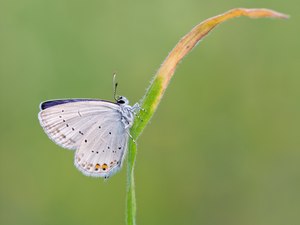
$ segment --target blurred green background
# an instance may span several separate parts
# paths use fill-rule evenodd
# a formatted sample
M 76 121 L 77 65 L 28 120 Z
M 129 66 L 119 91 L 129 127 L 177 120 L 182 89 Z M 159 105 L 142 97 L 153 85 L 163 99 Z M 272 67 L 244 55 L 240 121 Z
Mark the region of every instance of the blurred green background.
M 66 98 L 98 98 L 112 100 L 112 72 L 118 72 L 119 94 L 125 95 L 133 103 L 141 99 L 150 81 L 163 60 L 183 35 L 199 22 L 235 7 L 269 8 L 292 15 L 289 20 L 252 19 L 244 18 L 235 19 L 221 25 L 200 43 L 180 65 L 154 117 L 139 140 L 136 168 L 137 223 L 145 225 L 161 224 L 250 225 L 263 225 L 300 224 L 300 122 L 299 23 L 300 7 L 298 1 L 262 0 L 248 1 L 236 0 L 220 1 L 170 0 L 134 1 L 0 0 L 0 90 L 1 94 L 0 177 L 0 224 L 64 225 L 125 224 L 126 166 L 116 175 L 107 181 L 83 176 L 73 165 L 73 152 L 62 149 L 50 141 L 39 125 L 37 117 L 39 103 L 47 99 Z

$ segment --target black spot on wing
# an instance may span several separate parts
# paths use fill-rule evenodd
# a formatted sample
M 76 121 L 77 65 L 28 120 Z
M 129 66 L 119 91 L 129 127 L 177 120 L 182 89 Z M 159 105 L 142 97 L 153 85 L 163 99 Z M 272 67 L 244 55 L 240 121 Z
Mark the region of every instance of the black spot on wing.
M 96 99 L 63 99 L 61 100 L 53 100 L 42 102 L 40 105 L 40 109 L 42 110 L 55 106 L 68 103 L 75 102 L 93 101 L 99 101 L 108 102 L 113 104 L 117 104 L 116 103 L 104 100 Z

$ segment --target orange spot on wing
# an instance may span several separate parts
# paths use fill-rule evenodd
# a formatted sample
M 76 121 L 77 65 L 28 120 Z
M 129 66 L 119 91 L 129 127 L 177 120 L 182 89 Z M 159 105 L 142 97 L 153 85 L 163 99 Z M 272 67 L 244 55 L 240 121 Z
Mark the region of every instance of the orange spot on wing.
M 100 164 L 97 163 L 95 166 L 95 170 L 97 170 L 101 168 Z
M 102 166 L 102 170 L 106 170 L 108 167 L 108 166 L 105 162 Z

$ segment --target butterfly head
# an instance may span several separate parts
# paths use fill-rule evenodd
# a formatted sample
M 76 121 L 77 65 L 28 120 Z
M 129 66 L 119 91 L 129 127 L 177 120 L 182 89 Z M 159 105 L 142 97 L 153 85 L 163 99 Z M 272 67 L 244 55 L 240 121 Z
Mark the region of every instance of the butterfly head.
M 117 103 L 121 105 L 128 105 L 129 103 L 128 99 L 123 96 L 119 96 L 117 100 Z

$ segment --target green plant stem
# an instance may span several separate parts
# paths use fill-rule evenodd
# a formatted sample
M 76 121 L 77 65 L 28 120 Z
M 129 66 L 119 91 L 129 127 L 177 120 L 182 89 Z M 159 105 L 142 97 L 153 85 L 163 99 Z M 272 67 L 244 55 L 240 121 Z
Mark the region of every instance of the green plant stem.
M 136 205 L 135 190 L 134 171 L 134 165 L 136 158 L 136 154 L 137 148 L 136 144 L 132 141 L 130 141 L 129 146 L 130 151 L 128 151 L 128 155 L 127 172 L 127 197 L 126 201 L 127 207 L 126 217 L 126 221 L 128 225 L 135 225 L 136 223 L 135 219 L 136 217 Z
M 237 8 L 208 19 L 199 24 L 195 27 L 179 41 L 179 42 L 169 54 L 159 69 L 154 78 L 141 102 L 141 109 L 139 117 L 143 119 L 136 118 L 131 129 L 131 134 L 135 141 L 136 141 L 150 120 L 158 106 L 179 62 L 195 47 L 197 43 L 201 40 L 214 28 L 221 23 L 229 19 L 241 16 L 246 16 L 252 18 L 260 18 L 264 17 L 275 18 L 288 18 L 288 16 L 268 9 L 251 9 Z M 135 160 L 136 160 L 137 147 L 133 140 L 130 140 L 128 150 L 127 177 L 127 200 L 126 202 L 127 206 L 126 219 L 127 225 L 136 225 L 136 201 L 135 194 L 134 171 Z

